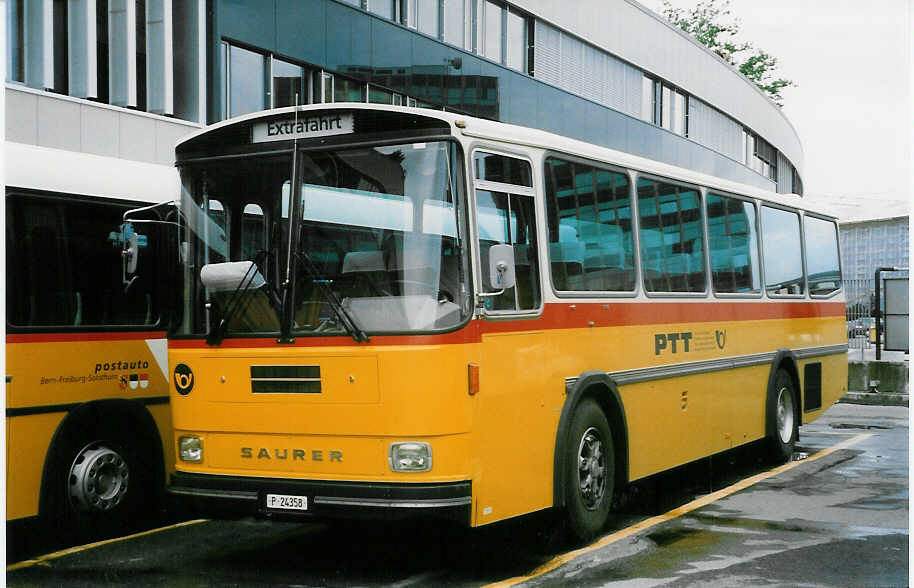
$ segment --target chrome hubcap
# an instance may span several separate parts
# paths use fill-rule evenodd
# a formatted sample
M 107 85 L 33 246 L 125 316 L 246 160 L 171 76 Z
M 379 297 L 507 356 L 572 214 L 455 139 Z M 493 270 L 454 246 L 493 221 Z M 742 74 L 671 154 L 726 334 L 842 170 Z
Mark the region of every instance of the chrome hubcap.
M 606 467 L 603 442 L 596 428 L 591 427 L 584 434 L 579 445 L 578 460 L 578 474 L 579 490 L 585 507 L 590 510 L 595 510 L 599 505 L 605 493 L 606 487 Z
M 782 387 L 778 392 L 776 421 L 778 434 L 782 443 L 788 443 L 792 437 L 794 426 L 794 411 L 792 395 L 789 389 Z
M 126 462 L 119 453 L 95 441 L 77 454 L 71 467 L 69 477 L 69 494 L 75 507 L 83 511 L 107 511 L 119 505 L 126 496 L 129 479 L 129 469 Z

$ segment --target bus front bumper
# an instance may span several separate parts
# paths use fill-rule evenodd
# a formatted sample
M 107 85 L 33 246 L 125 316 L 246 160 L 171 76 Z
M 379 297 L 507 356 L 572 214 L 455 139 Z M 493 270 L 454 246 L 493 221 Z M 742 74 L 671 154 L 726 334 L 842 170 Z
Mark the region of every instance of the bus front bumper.
M 169 494 L 181 505 L 199 515 L 212 518 L 237 518 L 247 516 L 279 520 L 300 520 L 304 518 L 345 518 L 396 519 L 423 516 L 447 519 L 469 525 L 472 500 L 471 481 L 435 483 L 396 483 L 350 482 L 242 477 L 174 472 L 168 487 Z M 295 502 L 305 508 L 290 509 L 269 507 L 267 500 L 269 495 L 301 498 Z

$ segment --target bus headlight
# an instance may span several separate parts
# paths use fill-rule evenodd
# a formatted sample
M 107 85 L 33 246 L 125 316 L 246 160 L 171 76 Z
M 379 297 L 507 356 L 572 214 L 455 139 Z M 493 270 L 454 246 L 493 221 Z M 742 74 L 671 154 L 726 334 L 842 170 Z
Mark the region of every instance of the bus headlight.
M 389 454 L 389 463 L 393 472 L 422 472 L 431 470 L 432 464 L 432 451 L 429 443 L 419 442 L 401 442 L 391 444 Z
M 195 436 L 181 436 L 179 439 L 179 456 L 182 461 L 191 462 L 202 462 L 203 458 L 203 447 L 202 438 Z

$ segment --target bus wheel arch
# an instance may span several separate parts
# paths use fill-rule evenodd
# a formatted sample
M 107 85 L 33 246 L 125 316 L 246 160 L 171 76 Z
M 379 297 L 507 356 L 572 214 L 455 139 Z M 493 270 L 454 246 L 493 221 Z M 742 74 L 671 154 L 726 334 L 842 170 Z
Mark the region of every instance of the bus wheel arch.
M 789 459 L 795 444 L 799 439 L 799 428 L 802 423 L 802 397 L 796 356 L 788 349 L 780 349 L 771 365 L 766 393 L 765 420 L 765 434 L 770 456 L 774 461 L 783 462 Z M 785 421 L 783 411 L 787 406 L 792 413 L 786 417 L 790 420 Z M 782 430 L 785 425 L 793 430 L 789 431 Z
M 150 504 L 161 505 L 164 485 L 164 464 L 162 444 L 156 424 L 148 410 L 138 402 L 122 399 L 110 399 L 84 403 L 70 411 L 54 432 L 44 465 L 39 501 L 39 516 L 67 533 L 73 533 L 80 539 L 90 538 L 96 535 L 128 530 L 134 525 L 157 514 Z
M 566 400 L 562 410 L 556 435 L 554 458 L 554 478 L 553 505 L 558 508 L 568 508 L 566 490 L 570 482 L 569 478 L 571 456 L 577 452 L 580 439 L 572 439 L 572 429 L 576 415 L 584 404 L 596 405 L 608 425 L 613 459 L 612 488 L 618 488 L 628 482 L 628 440 L 626 419 L 618 388 L 605 372 L 593 371 L 582 374 L 566 389 Z

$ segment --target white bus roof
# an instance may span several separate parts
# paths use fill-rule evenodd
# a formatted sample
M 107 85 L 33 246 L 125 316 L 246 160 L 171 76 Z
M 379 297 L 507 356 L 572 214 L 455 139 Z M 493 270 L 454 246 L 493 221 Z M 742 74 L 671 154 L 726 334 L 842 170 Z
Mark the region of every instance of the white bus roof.
M 159 203 L 178 199 L 180 192 L 179 176 L 175 167 L 22 144 L 7 141 L 4 146 L 6 162 L 6 186 L 59 193 L 113 198 L 144 203 Z
M 307 104 L 297 107 L 300 113 L 334 110 L 398 112 L 434 118 L 449 124 L 453 134 L 476 139 L 502 142 L 560 153 L 600 162 L 722 191 L 741 195 L 834 218 L 812 203 L 805 202 L 797 194 L 781 194 L 742 183 L 736 182 L 609 148 L 577 140 L 542 130 L 454 113 L 424 108 L 362 103 Z M 262 118 L 295 113 L 296 106 L 257 112 L 222 121 L 186 137 L 178 146 L 197 137 L 224 127 L 252 122 Z

